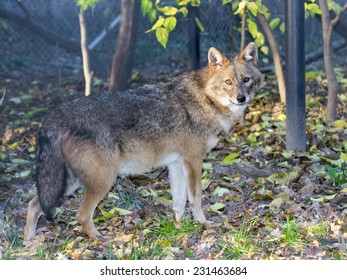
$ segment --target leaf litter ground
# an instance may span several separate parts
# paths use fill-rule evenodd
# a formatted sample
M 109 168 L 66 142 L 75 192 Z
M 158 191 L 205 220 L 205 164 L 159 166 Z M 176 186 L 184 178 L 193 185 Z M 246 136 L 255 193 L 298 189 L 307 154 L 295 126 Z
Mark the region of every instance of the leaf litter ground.
M 77 193 L 56 210 L 56 225 L 48 225 L 44 218 L 40 219 L 36 237 L 28 243 L 23 242 L 23 232 L 28 201 L 35 195 L 34 174 L 34 161 L 36 134 L 46 113 L 59 104 L 83 95 L 78 78 L 48 79 L 41 81 L 31 81 L 27 79 L 8 79 L 0 83 L 1 92 L 6 88 L 7 92 L 1 107 L 0 194 L 0 259 L 233 259 L 347 259 L 347 117 L 347 82 L 342 71 L 338 77 L 341 85 L 338 107 L 338 121 L 327 125 L 324 118 L 327 89 L 326 81 L 319 72 L 310 72 L 307 78 L 307 152 L 296 153 L 285 150 L 285 108 L 279 101 L 273 76 L 267 76 L 265 85 L 247 110 L 245 126 L 236 125 L 230 133 L 222 138 L 218 146 L 209 153 L 204 163 L 202 183 L 204 188 L 203 207 L 208 219 L 214 222 L 208 227 L 193 222 L 189 210 L 180 227 L 174 224 L 166 169 L 159 169 L 145 175 L 120 178 L 111 191 L 98 207 L 95 214 L 95 222 L 100 232 L 109 237 L 107 242 L 91 240 L 82 233 L 75 217 L 82 192 Z M 164 75 L 158 83 L 170 77 Z M 102 90 L 102 85 L 96 91 Z

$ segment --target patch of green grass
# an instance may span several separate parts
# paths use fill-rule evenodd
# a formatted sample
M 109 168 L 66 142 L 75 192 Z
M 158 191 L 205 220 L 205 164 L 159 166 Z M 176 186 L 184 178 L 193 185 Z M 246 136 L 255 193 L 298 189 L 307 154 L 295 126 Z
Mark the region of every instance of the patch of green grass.
M 22 248 L 23 245 L 18 230 L 10 228 L 6 225 L 4 221 L 0 220 L 0 232 L 4 237 L 7 241 L 8 245 L 6 249 L 3 253 L 3 259 L 9 260 L 11 259 L 15 259 L 18 252 L 18 249 Z
M 194 254 L 191 250 L 187 249 L 187 251 L 186 249 L 184 253 L 185 257 L 185 258 L 192 259 L 194 258 Z
M 329 231 L 329 229 L 326 223 L 325 222 L 321 222 L 313 226 L 307 227 L 306 230 L 308 235 L 313 235 L 317 237 L 319 239 L 321 239 L 328 235 Z
M 153 242 L 152 240 L 146 239 L 142 242 L 141 246 L 133 246 L 131 252 L 126 259 L 135 260 L 139 260 L 143 259 L 148 260 L 159 259 L 162 255 L 163 248 L 157 243 L 159 242 Z
M 145 237 L 140 239 L 140 243 L 135 243 L 134 240 L 127 243 L 123 244 L 121 248 L 117 246 L 110 245 L 107 255 L 105 255 L 106 259 L 111 260 L 151 260 L 160 259 L 163 255 L 163 247 L 159 245 L 159 243 L 148 238 L 149 237 Z
M 169 238 L 176 238 L 183 235 L 184 236 L 189 236 L 195 234 L 199 234 L 201 231 L 201 224 L 194 222 L 191 220 L 183 219 L 179 228 L 173 223 L 172 219 L 166 217 L 162 219 L 157 219 L 159 226 L 149 228 L 152 232 L 158 234 L 158 237 L 162 239 Z
M 347 254 L 346 256 L 343 252 L 339 251 L 336 251 L 332 252 L 332 259 L 335 260 L 346 260 L 347 258 Z
M 327 179 L 328 179 L 332 180 L 335 184 L 336 186 L 340 186 L 346 183 L 347 183 L 347 165 L 344 161 L 340 166 L 333 167 L 329 165 L 326 165 Z
M 104 255 L 107 261 L 108 260 L 117 260 L 117 256 L 114 253 L 112 243 L 110 243 L 107 251 Z
M 179 248 L 172 245 L 178 239 L 183 236 L 189 236 L 201 233 L 201 225 L 190 220 L 183 219 L 180 228 L 176 227 L 171 218 L 167 217 L 161 217 L 156 219 L 154 225 L 146 227 L 144 229 L 146 233 L 138 239 L 138 235 L 134 234 L 134 238 L 130 241 L 122 245 L 121 254 L 118 246 L 115 253 L 115 248 L 110 247 L 105 257 L 108 259 L 136 260 L 145 259 L 161 259 L 166 256 L 174 258 L 178 252 L 183 252 Z M 188 249 L 183 253 L 189 258 L 193 258 L 193 253 Z
M 281 240 L 288 244 L 289 246 L 294 247 L 299 243 L 301 242 L 301 236 L 299 232 L 299 227 L 296 221 L 292 219 L 288 218 L 287 219 L 286 221 L 281 223 L 280 226 L 283 232 L 283 234 L 281 238 Z
M 55 247 L 56 246 L 52 245 L 48 247 L 47 245 L 42 245 L 37 248 L 36 255 L 37 256 L 39 260 L 52 260 L 54 259 L 55 251 Z
M 257 217 L 247 222 L 244 222 L 238 230 L 233 231 L 226 236 L 227 241 L 220 242 L 216 243 L 224 250 L 223 257 L 225 259 L 239 259 L 249 254 L 250 253 L 254 252 L 256 246 L 254 240 L 250 235 L 251 231 L 256 227 L 257 227 L 258 217 Z
M 141 203 L 139 199 L 140 195 L 140 192 L 141 188 L 136 188 L 134 187 L 129 190 L 127 190 L 123 192 L 118 191 L 118 189 L 117 188 L 117 193 L 119 198 L 120 199 L 116 201 L 117 206 L 128 210 L 141 209 Z

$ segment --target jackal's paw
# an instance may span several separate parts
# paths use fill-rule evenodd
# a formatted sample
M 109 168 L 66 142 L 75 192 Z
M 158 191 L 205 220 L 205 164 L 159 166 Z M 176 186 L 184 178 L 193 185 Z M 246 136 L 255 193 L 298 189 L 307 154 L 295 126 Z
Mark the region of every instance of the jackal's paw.
M 108 237 L 103 236 L 99 234 L 99 235 L 96 236 L 96 240 L 97 239 L 103 242 L 106 242 L 110 240 L 110 238 Z
M 212 228 L 214 224 L 214 223 L 215 222 L 211 221 L 206 220 L 203 224 L 202 222 L 203 228 L 204 228 L 208 230 Z

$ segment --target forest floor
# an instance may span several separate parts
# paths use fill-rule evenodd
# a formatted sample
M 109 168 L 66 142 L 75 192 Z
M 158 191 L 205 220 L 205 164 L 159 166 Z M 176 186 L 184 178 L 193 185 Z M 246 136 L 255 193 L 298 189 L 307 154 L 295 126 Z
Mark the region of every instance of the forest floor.
M 193 222 L 189 211 L 179 229 L 174 224 L 166 169 L 161 169 L 139 176 L 120 178 L 96 210 L 95 221 L 99 232 L 109 237 L 109 241 L 92 240 L 82 233 L 75 217 L 82 192 L 67 200 L 56 211 L 56 225 L 48 225 L 44 217 L 39 220 L 36 237 L 30 242 L 23 242 L 23 231 L 28 203 L 35 194 L 34 169 L 36 134 L 47 112 L 61 103 L 82 96 L 83 81 L 73 78 L 31 80 L 29 73 L 16 74 L 11 78 L 0 80 L 0 101 L 3 91 L 7 88 L 0 111 L 0 259 L 256 259 L 347 259 L 347 82 L 345 69 L 339 68 L 338 77 L 341 86 L 338 105 L 338 120 L 330 124 L 325 123 L 325 109 L 327 90 L 327 84 L 322 72 L 312 71 L 307 73 L 307 152 L 296 153 L 285 150 L 285 106 L 280 103 L 274 77 L 266 74 L 266 83 L 247 110 L 245 126 L 236 125 L 229 134 L 224 136 L 217 147 L 208 154 L 203 166 L 203 208 L 208 220 L 214 222 L 209 228 Z M 103 90 L 103 82 L 96 79 L 95 91 Z M 159 83 L 169 79 L 171 75 L 160 75 Z M 153 78 L 148 82 L 159 82 Z

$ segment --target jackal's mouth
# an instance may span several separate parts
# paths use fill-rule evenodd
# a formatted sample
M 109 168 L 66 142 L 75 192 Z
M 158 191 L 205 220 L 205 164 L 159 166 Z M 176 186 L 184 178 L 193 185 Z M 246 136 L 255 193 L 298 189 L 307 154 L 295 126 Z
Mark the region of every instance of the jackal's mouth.
M 251 100 L 247 100 L 241 103 L 239 102 L 236 103 L 231 100 L 230 101 L 231 103 L 238 106 L 247 105 L 250 101 Z

